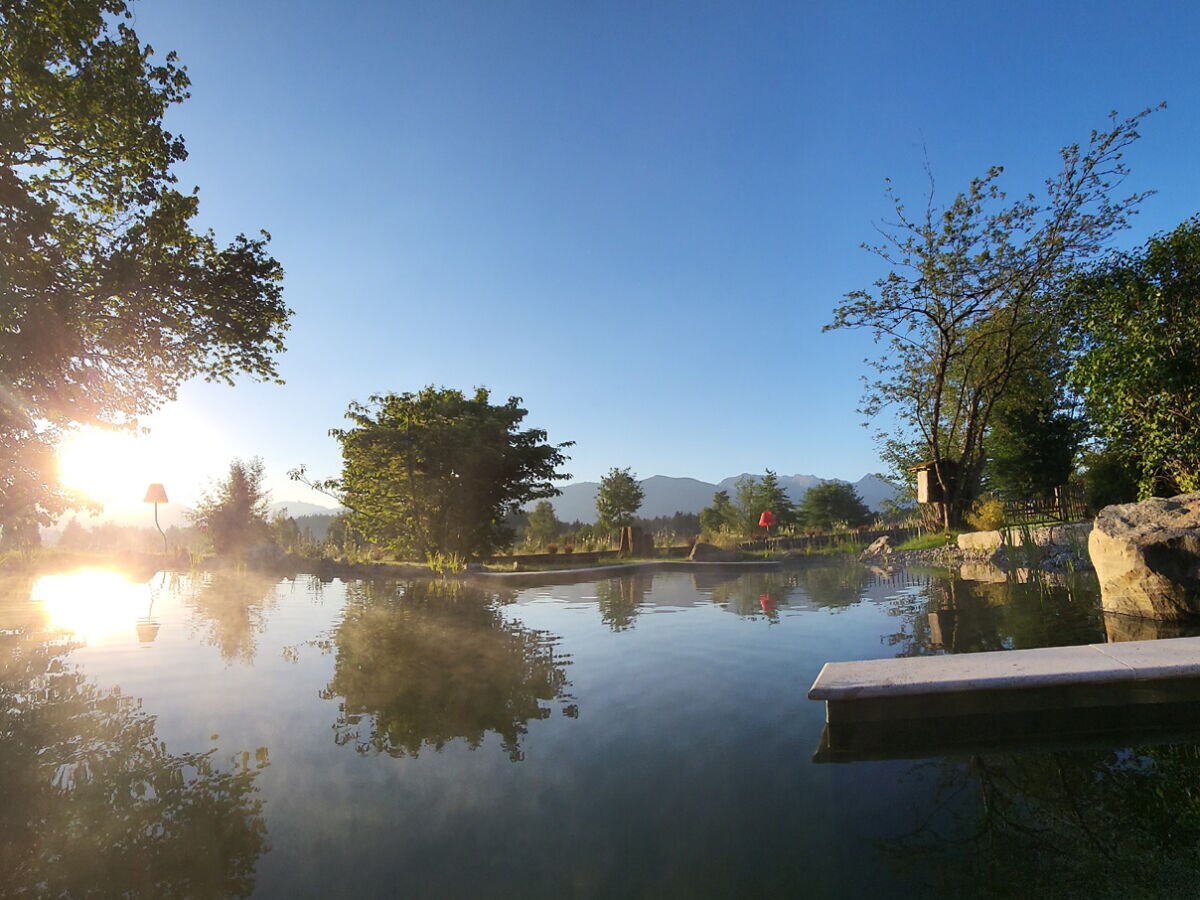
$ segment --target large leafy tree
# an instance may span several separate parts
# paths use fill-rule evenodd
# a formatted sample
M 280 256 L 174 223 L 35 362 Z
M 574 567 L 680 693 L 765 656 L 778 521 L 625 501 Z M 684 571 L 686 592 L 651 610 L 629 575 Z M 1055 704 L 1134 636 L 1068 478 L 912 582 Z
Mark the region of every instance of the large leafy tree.
M 545 430 L 519 428 L 527 413 L 517 396 L 498 406 L 490 403 L 488 389 L 479 387 L 470 398 L 459 390 L 428 387 L 417 393 L 373 395 L 369 405 L 352 403 L 346 415 L 354 427 L 329 432 L 342 444 L 343 475 L 314 485 L 332 494 L 350 510 L 353 527 L 367 539 L 410 557 L 429 558 L 436 554 L 483 555 L 509 543 L 513 535 L 503 520 L 524 504 L 559 494 L 552 482 L 571 477 L 557 470 L 568 460 L 563 450 L 572 444 L 549 445 Z M 304 480 L 304 470 L 297 470 L 292 477 Z
M 183 139 L 163 129 L 164 112 L 187 97 L 188 77 L 172 53 L 160 58 L 136 37 L 126 0 L 0 0 L 0 527 L 48 518 L 71 500 L 58 488 L 53 450 L 63 430 L 79 423 L 127 427 L 175 396 L 179 384 L 194 376 L 229 383 L 239 372 L 267 380 L 277 378 L 274 355 L 281 351 L 290 313 L 281 299 L 282 268 L 266 251 L 268 236 L 239 237 L 221 247 L 212 233 L 195 229 L 198 193 L 178 191 L 172 167 L 186 157 Z
M 814 486 L 808 490 L 800 504 L 798 512 L 800 520 L 811 528 L 828 529 L 841 522 L 853 528 L 870 521 L 871 513 L 852 485 L 836 481 L 828 481 Z
M 644 491 L 629 469 L 612 468 L 602 479 L 599 486 L 596 499 L 597 519 L 597 527 L 606 532 L 632 525 L 636 514 L 640 508 L 644 498 Z
M 1071 274 L 1100 251 L 1145 195 L 1115 196 L 1127 170 L 1122 160 L 1124 152 L 1138 137 L 1138 127 L 1149 110 L 1122 121 L 1112 115 L 1108 129 L 1093 132 L 1086 148 L 1075 143 L 1061 150 L 1062 169 L 1046 181 L 1044 193 L 1009 202 L 998 184 L 1003 168 L 993 167 L 943 208 L 935 205 L 932 187 L 922 210 L 913 216 L 889 187 L 896 221 L 882 228 L 883 242 L 870 248 L 890 269 L 873 287 L 848 293 L 827 328 L 867 328 L 886 349 L 873 364 L 878 376 L 868 385 L 863 409 L 869 416 L 891 408 L 900 426 L 884 437 L 886 457 L 895 464 L 930 461 L 945 499 L 941 511 L 944 526 L 956 525 L 978 492 L 986 453 L 984 442 L 994 410 L 1015 376 L 1032 367 L 1045 344 L 1057 339 L 1061 322 L 1055 302 Z
M 1071 288 L 1072 330 L 1078 354 L 1072 375 L 1084 396 L 1089 419 L 1102 442 L 1135 473 L 1142 497 L 1200 490 L 1200 219 L 1197 215 L 1169 233 L 1152 238 L 1139 252 L 1116 255 L 1075 280 Z

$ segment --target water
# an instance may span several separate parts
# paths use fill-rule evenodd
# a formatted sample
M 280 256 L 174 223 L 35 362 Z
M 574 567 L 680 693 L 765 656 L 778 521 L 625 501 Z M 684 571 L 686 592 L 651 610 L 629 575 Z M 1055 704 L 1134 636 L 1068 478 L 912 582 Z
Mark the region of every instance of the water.
M 157 576 L 142 584 L 95 573 L 0 582 L 0 894 L 171 896 L 1008 896 L 1193 896 L 1200 887 L 1200 746 L 1184 741 L 830 764 L 813 762 L 823 732 L 823 707 L 804 696 L 824 661 L 1099 642 L 1115 627 L 1100 614 L 1093 580 L 1056 585 L 981 584 L 915 571 L 884 578 L 841 563 L 775 572 L 661 572 L 558 585 L 282 581 L 235 575 Z

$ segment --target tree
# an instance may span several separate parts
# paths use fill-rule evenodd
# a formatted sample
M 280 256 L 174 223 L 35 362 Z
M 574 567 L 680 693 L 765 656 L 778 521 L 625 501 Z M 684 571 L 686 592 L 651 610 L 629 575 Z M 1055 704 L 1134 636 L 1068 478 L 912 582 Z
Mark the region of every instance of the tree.
M 767 468 L 763 477 L 749 490 L 744 511 L 752 532 L 757 529 L 761 513 L 768 510 L 773 513 L 777 525 L 783 527 L 795 524 L 796 514 L 794 505 L 784 489 L 779 483 L 777 473 Z
M 547 500 L 542 500 L 537 503 L 533 510 L 529 512 L 526 534 L 530 542 L 537 546 L 544 546 L 554 540 L 560 530 L 561 524 L 557 518 L 552 504 Z
M 1200 327 L 1200 216 L 1195 216 L 1171 232 L 1151 239 L 1140 252 L 1115 255 L 1076 279 L 1071 285 L 1072 333 L 1077 354 L 1072 376 L 1083 394 L 1088 417 L 1102 443 L 1126 459 L 1137 478 L 1139 494 L 1143 497 L 1200 490 Z
M 618 469 L 614 467 L 601 480 L 596 498 L 597 526 L 603 530 L 610 531 L 631 525 L 644 497 L 644 491 L 628 468 Z
M 1074 471 L 1086 424 L 1076 409 L 1075 397 L 1068 392 L 1063 354 L 1054 348 L 1054 360 L 1047 359 L 1044 365 L 1014 375 L 1007 393 L 998 399 L 987 438 L 987 456 L 984 475 L 988 489 L 1028 497 L 1050 497 L 1056 487 L 1067 484 Z
M 1017 374 L 1029 369 L 1041 348 L 1058 339 L 1062 308 L 1055 303 L 1070 275 L 1099 252 L 1111 235 L 1123 227 L 1144 193 L 1117 200 L 1113 195 L 1127 173 L 1122 154 L 1138 137 L 1139 124 L 1150 109 L 1122 121 L 1111 115 L 1109 129 L 1092 134 L 1086 150 L 1075 144 L 1061 149 L 1061 173 L 1045 182 L 1045 193 L 1009 203 L 998 185 L 1002 167 L 993 167 L 943 209 L 935 208 L 932 182 L 924 212 L 912 217 L 889 186 L 896 221 L 881 229 L 884 241 L 871 249 L 892 269 L 874 285 L 875 289 L 849 292 L 826 328 L 867 328 L 887 349 L 872 364 L 878 376 L 867 386 L 863 410 L 869 417 L 892 408 L 899 421 L 899 433 L 883 437 L 886 457 L 895 464 L 929 461 L 945 498 L 941 511 L 944 527 L 955 526 L 978 493 L 985 456 L 984 442 L 994 409 Z
M 216 552 L 220 554 L 241 553 L 269 539 L 268 509 L 269 495 L 262 485 L 264 470 L 262 459 L 256 457 L 247 462 L 236 458 L 231 462 L 227 476 L 211 491 L 204 495 L 191 515 L 192 520 L 206 532 Z
M 840 522 L 854 528 L 871 520 L 871 513 L 852 485 L 836 481 L 828 481 L 814 486 L 807 491 L 799 507 L 799 518 L 809 527 L 827 530 Z
M 571 477 L 557 470 L 568 460 L 563 450 L 572 444 L 549 445 L 544 429 L 518 429 L 527 412 L 515 396 L 502 405 L 491 405 L 487 388 L 479 387 L 471 398 L 456 390 L 429 386 L 416 393 L 372 395 L 369 406 L 352 402 L 346 415 L 354 427 L 329 432 L 342 444 L 343 468 L 341 479 L 329 479 L 312 485 L 338 499 L 350 512 L 352 527 L 368 540 L 410 557 L 430 559 L 436 554 L 466 556 L 487 554 L 511 541 L 512 534 L 503 519 L 523 504 L 559 494 L 552 482 Z M 303 468 L 291 472 L 292 478 L 308 483 Z
M 275 363 L 291 313 L 282 302 L 282 268 L 266 251 L 269 236 L 239 236 L 222 248 L 212 233 L 193 229 L 199 196 L 177 190 L 173 166 L 187 157 L 183 139 L 163 129 L 164 112 L 187 97 L 188 77 L 172 53 L 158 59 L 129 26 L 132 15 L 125 0 L 71 0 L 61 3 L 0 1 L 0 335 L 0 527 L 24 521 L 44 523 L 74 501 L 58 485 L 54 449 L 65 430 L 78 423 L 127 428 L 174 397 L 180 384 L 193 376 L 229 383 L 241 372 L 261 380 L 278 379 Z
M 727 491 L 722 490 L 714 493 L 712 506 L 703 509 L 700 514 L 700 524 L 703 531 L 710 535 L 725 531 L 742 532 L 743 517 L 738 509 L 733 504 Z

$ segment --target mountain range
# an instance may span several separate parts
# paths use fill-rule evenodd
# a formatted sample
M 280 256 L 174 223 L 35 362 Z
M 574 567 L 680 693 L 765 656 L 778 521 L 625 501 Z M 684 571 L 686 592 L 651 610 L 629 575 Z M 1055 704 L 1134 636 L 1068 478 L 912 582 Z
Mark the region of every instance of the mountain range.
M 714 492 L 725 490 L 736 500 L 736 482 L 743 477 L 758 481 L 762 477 L 744 474 L 726 478 L 715 484 L 693 479 L 657 475 L 639 481 L 645 496 L 637 515 L 647 518 L 672 515 L 676 512 L 697 513 L 711 505 Z M 596 517 L 595 503 L 599 482 L 579 482 L 563 486 L 561 495 L 550 499 L 558 519 L 564 522 L 580 521 L 586 523 L 594 522 Z M 896 486 L 877 476 L 869 474 L 850 484 L 870 510 L 879 511 L 887 500 L 896 500 L 899 492 Z M 793 502 L 799 503 L 810 488 L 823 483 L 841 479 L 825 479 L 817 476 L 799 474 L 778 477 L 779 482 Z

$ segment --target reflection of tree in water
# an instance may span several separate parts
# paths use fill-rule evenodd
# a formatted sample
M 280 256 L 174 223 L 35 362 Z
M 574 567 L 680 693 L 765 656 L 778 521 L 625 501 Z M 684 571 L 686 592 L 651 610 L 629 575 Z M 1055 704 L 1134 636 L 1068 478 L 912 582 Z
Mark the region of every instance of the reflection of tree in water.
M 631 628 L 648 591 L 652 587 L 653 575 L 643 571 L 636 571 L 619 577 L 607 578 L 596 583 L 596 590 L 598 606 L 602 620 L 613 631 L 622 631 Z
M 504 620 L 498 605 L 476 588 L 456 582 L 426 581 L 402 585 L 362 582 L 348 584 L 346 612 L 334 635 L 336 658 L 334 679 L 322 694 L 327 699 L 342 698 L 335 730 L 338 744 L 353 744 L 360 753 L 382 752 L 394 756 L 417 756 L 423 747 L 440 748 L 457 737 L 478 748 L 487 732 L 496 732 L 513 761 L 522 759 L 519 743 L 529 720 L 548 718 L 551 710 L 541 702 L 568 699 L 564 657 L 556 656 L 549 635 Z
M 862 566 L 851 556 L 843 556 L 830 562 L 805 566 L 797 571 L 798 584 L 817 606 L 823 608 L 840 608 L 854 605 L 860 601 L 873 576 L 869 570 Z
M 104 690 L 66 663 L 70 645 L 50 645 L 10 631 L 0 638 L 0 793 L 0 870 L 6 892 L 44 896 L 246 896 L 253 890 L 256 862 L 266 848 L 262 803 L 253 784 L 257 772 L 246 764 L 231 772 L 216 768 L 211 752 L 172 754 L 155 734 L 155 719 L 117 689 Z M 258 768 L 267 764 L 265 747 L 257 753 Z
M 924 877 L 935 895 L 1071 897 L 1195 897 L 1200 891 L 1200 746 L 1189 744 L 1117 751 L 1084 751 L 973 757 L 968 760 L 945 760 L 927 802 L 916 810 L 923 823 L 911 834 L 880 842 L 881 851 L 898 866 Z
M 927 590 L 902 594 L 895 598 L 890 611 L 900 622 L 900 631 L 885 637 L 886 642 L 898 648 L 897 656 L 917 656 L 946 651 L 956 653 L 1082 644 L 1105 641 L 1104 624 L 1095 587 L 1082 578 L 1056 584 L 1041 580 L 1025 583 L 1010 580 L 991 583 L 962 580 L 942 574 L 931 577 Z
M 763 571 L 751 571 L 704 586 L 697 580 L 697 589 L 709 591 L 712 601 L 741 616 L 765 616 L 772 621 L 777 621 L 777 609 L 790 606 L 814 608 L 837 608 L 857 604 L 872 575 L 852 559 L 836 559 L 831 561 L 811 562 L 803 565 Z
M 257 638 L 266 628 L 267 616 L 277 603 L 276 588 L 279 582 L 277 577 L 249 572 L 216 572 L 202 578 L 192 579 L 186 586 L 180 587 L 177 581 L 171 588 L 183 591 L 183 600 L 192 612 L 193 625 L 207 645 L 216 647 L 227 662 L 252 663 L 257 651 Z
M 777 607 L 786 605 L 786 599 L 796 585 L 795 572 L 767 571 L 745 573 L 733 579 L 715 583 L 711 588 L 711 600 L 740 616 L 746 617 L 765 616 L 773 621 L 777 619 Z

